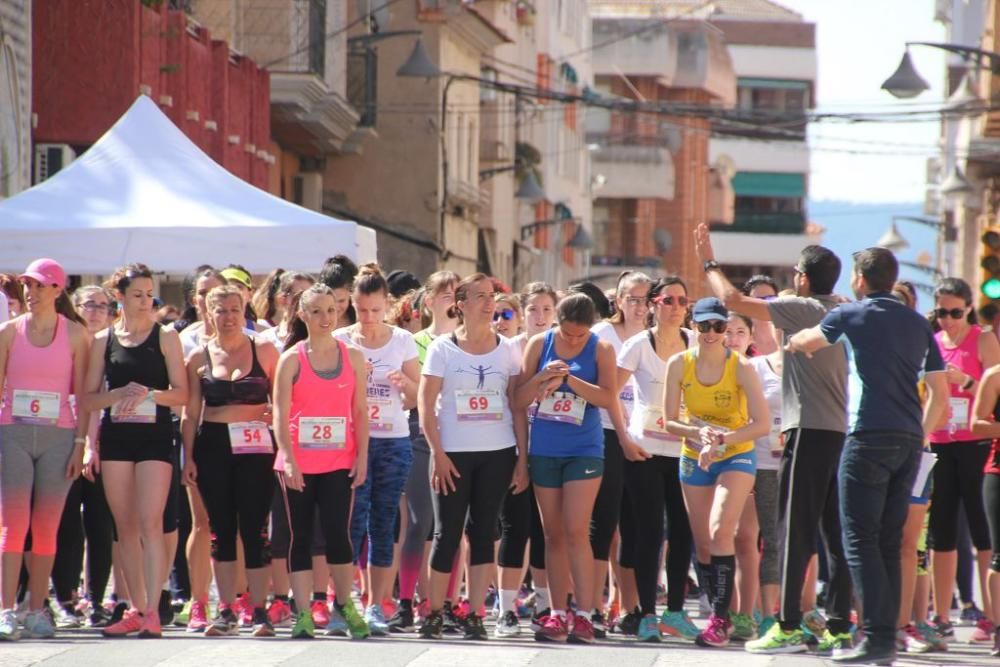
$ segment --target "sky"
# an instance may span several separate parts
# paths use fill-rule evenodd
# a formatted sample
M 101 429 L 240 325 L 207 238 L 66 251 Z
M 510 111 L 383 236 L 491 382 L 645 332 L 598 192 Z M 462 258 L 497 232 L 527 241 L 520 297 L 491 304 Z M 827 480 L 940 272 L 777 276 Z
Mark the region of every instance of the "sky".
M 945 27 L 933 21 L 934 0 L 775 0 L 817 24 L 818 72 L 817 104 L 820 111 L 872 111 L 903 110 L 917 102 L 930 105 L 944 100 L 945 52 L 933 48 L 916 46 L 910 50 L 917 70 L 932 88 L 913 100 L 897 100 L 879 87 L 897 68 L 907 41 L 944 41 Z M 836 200 L 862 203 L 917 202 L 923 201 L 927 157 L 936 153 L 939 129 L 937 122 L 852 124 L 813 123 L 810 129 L 811 161 L 810 192 L 812 200 Z M 901 148 L 911 155 L 899 156 Z

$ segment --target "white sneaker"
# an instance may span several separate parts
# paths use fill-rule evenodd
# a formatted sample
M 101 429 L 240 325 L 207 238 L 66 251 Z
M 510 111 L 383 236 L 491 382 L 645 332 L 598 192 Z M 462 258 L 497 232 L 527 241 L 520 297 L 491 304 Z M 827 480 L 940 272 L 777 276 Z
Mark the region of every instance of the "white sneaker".
M 53 606 L 53 611 L 55 626 L 61 629 L 78 628 L 82 625 L 80 619 L 72 608 L 68 608 L 62 602 Z
M 508 611 L 496 622 L 494 634 L 498 638 L 507 638 L 519 636 L 521 631 L 518 619 L 516 615 L 513 611 Z
M 914 626 L 910 625 L 897 631 L 896 639 L 897 645 L 897 649 L 912 654 L 925 653 L 931 650 L 930 644 L 919 633 Z
M 20 632 L 18 628 L 18 622 L 15 610 L 10 609 L 0 611 L 0 641 L 17 641 L 20 637 Z
M 24 636 L 30 638 L 41 638 L 46 639 L 55 637 L 55 628 L 48 614 L 43 610 L 29 612 L 25 618 L 24 625 Z

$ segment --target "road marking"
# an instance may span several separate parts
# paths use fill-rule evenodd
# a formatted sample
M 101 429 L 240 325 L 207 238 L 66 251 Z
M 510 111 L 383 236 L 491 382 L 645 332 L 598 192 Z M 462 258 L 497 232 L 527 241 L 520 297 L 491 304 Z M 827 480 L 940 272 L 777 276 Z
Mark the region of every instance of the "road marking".
M 499 648 L 492 646 L 470 646 L 468 647 L 436 647 L 430 648 L 408 663 L 406 667 L 440 667 L 446 665 L 476 664 L 485 661 L 492 667 L 525 667 L 531 663 L 538 654 L 538 650 L 511 647 Z

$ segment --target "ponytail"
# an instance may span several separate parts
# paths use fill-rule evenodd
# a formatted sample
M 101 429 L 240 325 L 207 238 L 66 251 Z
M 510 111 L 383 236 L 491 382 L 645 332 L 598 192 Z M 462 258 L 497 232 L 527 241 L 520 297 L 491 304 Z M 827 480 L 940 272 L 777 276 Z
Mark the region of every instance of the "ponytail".
M 58 314 L 85 327 L 86 329 L 86 323 L 76 310 L 68 293 L 64 289 L 56 299 L 55 305 L 55 309 Z

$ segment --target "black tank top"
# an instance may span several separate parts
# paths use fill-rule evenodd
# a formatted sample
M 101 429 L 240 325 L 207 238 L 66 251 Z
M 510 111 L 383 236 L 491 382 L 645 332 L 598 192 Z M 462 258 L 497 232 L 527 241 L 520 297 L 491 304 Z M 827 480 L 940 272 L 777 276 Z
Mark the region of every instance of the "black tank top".
M 113 327 L 109 328 L 108 338 L 105 353 L 105 376 L 109 390 L 125 386 L 130 382 L 136 382 L 150 389 L 163 390 L 169 389 L 169 378 L 165 359 L 160 346 L 160 326 L 155 324 L 145 341 L 134 347 L 126 347 L 120 344 Z M 171 411 L 169 407 L 157 405 L 156 424 L 171 424 Z M 110 407 L 104 411 L 103 423 L 111 424 Z M 129 426 L 142 426 L 137 423 Z
M 221 380 L 213 376 L 211 358 L 207 346 L 203 348 L 205 356 L 206 365 L 200 380 L 200 384 L 206 407 L 221 407 L 229 405 L 261 405 L 267 403 L 269 392 L 269 380 L 257 357 L 255 342 L 250 338 L 252 354 L 252 366 L 247 374 L 236 380 Z

